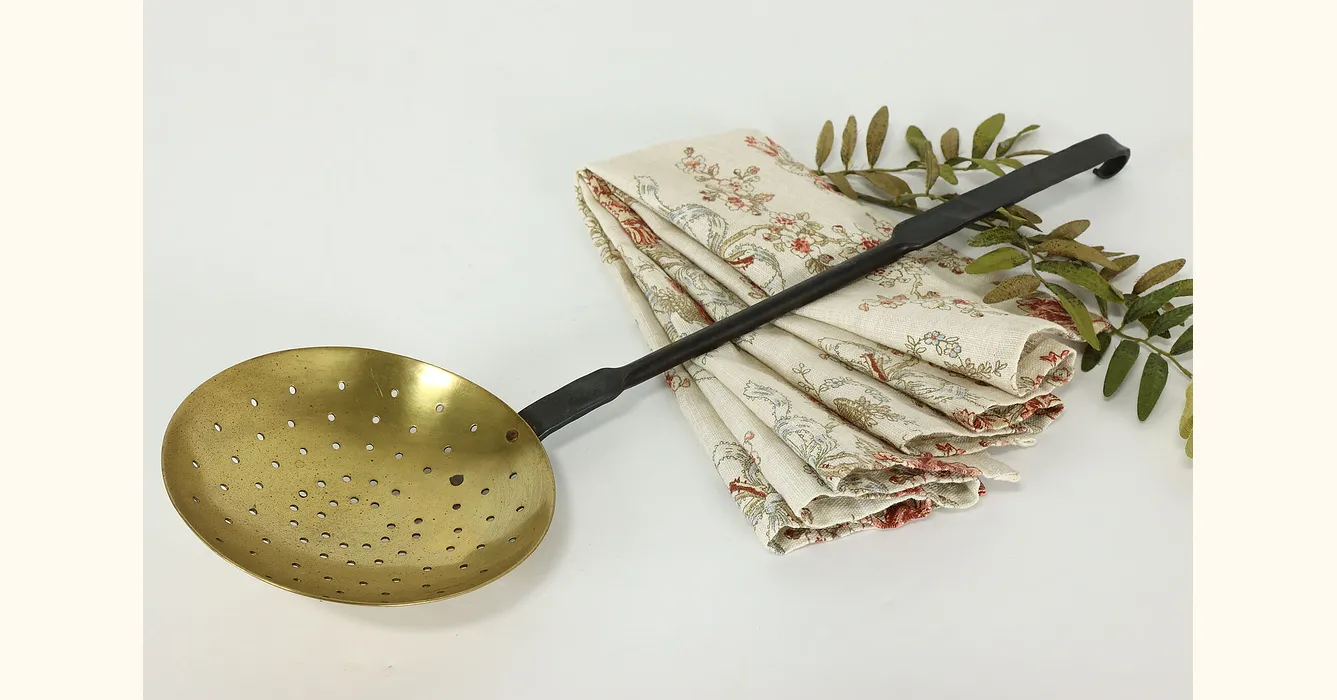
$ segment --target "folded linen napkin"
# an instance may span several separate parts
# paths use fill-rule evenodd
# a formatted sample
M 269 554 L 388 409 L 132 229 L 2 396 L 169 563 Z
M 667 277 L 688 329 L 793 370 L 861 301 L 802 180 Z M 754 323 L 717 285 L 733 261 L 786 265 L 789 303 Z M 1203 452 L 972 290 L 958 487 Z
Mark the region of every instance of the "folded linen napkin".
M 996 279 L 963 273 L 971 259 L 938 243 L 668 373 L 665 380 L 729 491 L 764 545 L 778 554 L 868 529 L 894 528 L 941 508 L 969 508 L 984 494 L 983 478 L 1014 482 L 1018 473 L 984 452 L 994 445 L 1028 445 L 1064 408 L 1051 389 L 1070 380 L 1079 336 L 1061 304 L 1041 292 L 992 306 L 981 301 Z M 577 173 L 578 203 L 596 246 L 629 299 L 635 321 L 654 350 L 886 240 L 897 222 L 890 211 L 850 200 L 760 132 L 737 131 L 690 141 L 665 144 L 588 166 Z

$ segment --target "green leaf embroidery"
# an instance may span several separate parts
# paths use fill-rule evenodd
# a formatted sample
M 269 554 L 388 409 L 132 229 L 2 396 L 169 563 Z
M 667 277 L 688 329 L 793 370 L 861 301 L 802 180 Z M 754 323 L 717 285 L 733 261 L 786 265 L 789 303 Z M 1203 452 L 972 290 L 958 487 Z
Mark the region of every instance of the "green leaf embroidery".
M 1168 373 L 1168 363 L 1161 354 L 1150 354 L 1146 360 L 1140 382 L 1137 403 L 1137 413 L 1140 421 L 1145 421 L 1151 413 L 1159 399 L 1166 384 Z
M 884 105 L 877 110 L 869 124 L 866 139 L 866 150 L 869 168 L 875 167 L 883 146 L 888 130 L 889 115 L 888 107 Z
M 1192 350 L 1193 344 L 1193 326 L 1188 327 L 1172 345 L 1170 352 L 1171 355 L 1178 355 Z
M 968 264 L 965 269 L 968 273 L 975 274 L 998 271 L 1015 267 L 1029 261 L 1029 257 L 1023 252 L 1014 248 L 1001 248 L 989 252 Z
M 1035 264 L 1036 269 L 1045 272 L 1058 275 L 1071 282 L 1087 289 L 1098 296 L 1108 301 L 1117 302 L 1121 300 L 1119 293 L 1115 290 L 1093 269 L 1069 262 L 1048 260 Z
M 1098 348 L 1103 346 L 1096 333 L 1092 319 L 1084 304 L 1070 291 L 1060 285 L 1050 283 L 1046 283 L 1046 287 L 1052 292 L 1071 317 L 1080 335 L 1089 344 Z
M 1119 388 L 1135 363 L 1140 353 L 1140 344 L 1136 341 L 1125 339 L 1117 347 L 1111 357 L 1103 385 L 1103 394 L 1107 397 L 1112 396 Z
M 1097 336 L 1101 344 L 1099 348 L 1089 344 L 1084 347 L 1081 362 L 1081 367 L 1082 371 L 1089 371 L 1098 365 L 1109 345 L 1109 342 L 1112 336 L 1110 331 L 1103 331 Z
M 1042 282 L 1040 277 L 1028 273 L 1005 279 L 983 296 L 983 302 L 992 304 L 1033 293 L 1038 289 Z
M 1156 265 L 1143 274 L 1134 285 L 1133 290 L 1134 294 L 1141 294 L 1145 291 L 1167 280 L 1183 268 L 1186 261 L 1181 258 Z
M 1004 114 L 1000 113 L 992 116 L 983 121 L 977 128 L 974 133 L 972 148 L 972 158 L 985 158 L 989 148 L 994 142 L 1003 127 L 1005 119 Z

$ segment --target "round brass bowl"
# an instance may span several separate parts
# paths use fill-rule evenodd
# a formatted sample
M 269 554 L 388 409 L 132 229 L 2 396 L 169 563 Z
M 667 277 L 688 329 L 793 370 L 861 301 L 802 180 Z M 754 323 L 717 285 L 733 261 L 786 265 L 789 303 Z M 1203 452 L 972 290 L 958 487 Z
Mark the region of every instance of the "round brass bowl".
M 476 589 L 514 569 L 537 547 L 552 521 L 556 487 L 551 465 L 538 437 L 516 412 L 486 390 L 444 369 L 399 355 L 361 348 L 323 347 L 288 350 L 256 357 L 224 370 L 193 391 L 172 416 L 161 450 L 165 486 L 178 513 L 206 545 L 240 568 L 283 589 L 326 600 L 365 605 L 405 605 L 440 600 Z

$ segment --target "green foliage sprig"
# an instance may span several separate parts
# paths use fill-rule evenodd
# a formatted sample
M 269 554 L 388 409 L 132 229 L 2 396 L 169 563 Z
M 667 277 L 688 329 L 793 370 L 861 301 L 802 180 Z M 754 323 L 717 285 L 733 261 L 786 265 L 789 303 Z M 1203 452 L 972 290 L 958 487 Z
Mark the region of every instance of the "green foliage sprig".
M 1192 303 L 1174 303 L 1193 294 L 1192 279 L 1172 279 L 1187 264 L 1184 259 L 1170 260 L 1147 269 L 1126 293 L 1115 286 L 1115 280 L 1138 264 L 1139 255 L 1111 251 L 1077 241 L 1091 225 L 1085 218 L 1067 222 L 1044 232 L 1040 216 L 1016 204 L 999 210 L 969 227 L 979 232 L 967 242 L 969 246 L 990 249 L 965 267 L 969 274 L 983 274 L 1024 267 L 1024 272 L 1002 279 L 982 299 L 990 305 L 1037 293 L 1042 287 L 1062 305 L 1086 344 L 1081 360 L 1082 371 L 1095 370 L 1117 338 L 1106 369 L 1103 392 L 1106 397 L 1114 396 L 1145 351 L 1136 404 L 1137 419 L 1145 421 L 1155 408 L 1167 384 L 1171 365 L 1188 380 L 1179 428 L 1187 456 L 1192 457 L 1192 373 L 1180 360 L 1192 350 Z M 849 116 L 841 133 L 839 154 L 842 170 L 823 170 L 835 147 L 835 126 L 828 120 L 819 133 L 816 148 L 817 173 L 827 178 L 844 196 L 908 213 L 923 212 L 921 202 L 940 203 L 956 196 L 954 192 L 933 189 L 941 182 L 959 185 L 958 172 L 981 171 L 1000 176 L 1025 164 L 1019 158 L 1051 155 L 1043 149 L 1014 150 L 1021 138 L 1040 128 L 1033 124 L 1000 141 L 1006 117 L 998 113 L 981 122 L 972 133 L 969 157 L 961 153 L 960 131 L 951 127 L 938 139 L 938 152 L 918 126 L 908 126 L 904 137 L 916 156 L 902 167 L 877 167 L 889 129 L 889 109 L 883 105 L 870 120 L 865 137 L 866 168 L 852 167 L 859 136 L 857 118 Z M 900 174 L 913 172 L 923 174 L 922 191 Z M 858 190 L 852 177 L 865 182 L 876 194 Z M 1088 308 L 1087 297 L 1094 301 L 1099 314 Z M 1168 348 L 1161 347 L 1160 340 L 1171 340 Z

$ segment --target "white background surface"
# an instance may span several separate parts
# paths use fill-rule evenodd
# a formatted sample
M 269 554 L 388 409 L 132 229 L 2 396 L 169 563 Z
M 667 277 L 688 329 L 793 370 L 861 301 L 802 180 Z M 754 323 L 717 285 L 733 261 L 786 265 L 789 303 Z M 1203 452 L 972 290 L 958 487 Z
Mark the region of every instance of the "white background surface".
M 1175 377 L 1151 421 L 1137 423 L 1129 391 L 1105 403 L 1096 375 L 1081 375 L 1061 393 L 1070 409 L 1032 448 L 1001 453 L 1024 477 L 1018 486 L 994 484 L 980 507 L 775 556 L 758 544 L 661 382 L 641 387 L 545 441 L 558 476 L 557 516 L 543 546 L 518 570 L 473 594 L 425 606 L 374 609 L 317 602 L 260 583 L 208 551 L 177 518 L 162 489 L 156 447 L 173 408 L 200 382 L 230 364 L 271 350 L 322 343 L 371 346 L 427 360 L 477 381 L 518 408 L 595 367 L 626 362 L 645 350 L 621 298 L 599 262 L 574 204 L 573 173 L 582 164 L 665 141 L 742 127 L 760 127 L 806 161 L 820 123 L 890 105 L 895 134 L 913 121 L 932 135 L 1005 111 L 1008 135 L 1029 122 L 1044 126 L 1028 143 L 1052 149 L 1106 131 L 1133 149 L 1131 165 L 1114 181 L 1077 178 L 1027 202 L 1051 223 L 1089 217 L 1088 238 L 1156 260 L 1190 256 L 1190 10 L 1186 1 L 890 3 L 596 2 L 567 3 L 433 2 L 148 2 L 146 10 L 145 655 L 150 698 L 680 697 L 1182 698 L 1190 691 L 1191 467 L 1174 430 L 1184 382 Z

